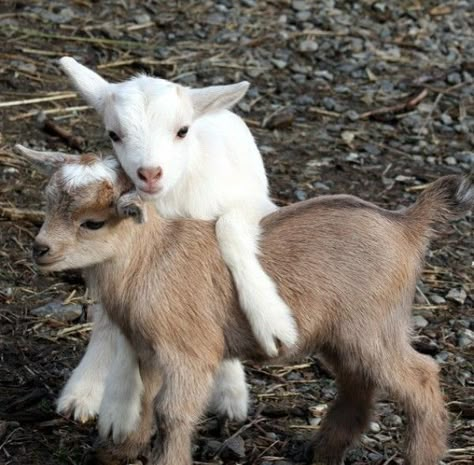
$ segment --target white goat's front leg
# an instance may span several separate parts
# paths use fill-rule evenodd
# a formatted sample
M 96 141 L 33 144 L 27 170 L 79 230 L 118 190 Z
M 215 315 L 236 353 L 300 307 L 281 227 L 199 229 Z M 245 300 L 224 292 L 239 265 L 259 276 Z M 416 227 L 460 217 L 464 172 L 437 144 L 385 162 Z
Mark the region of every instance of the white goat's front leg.
M 101 403 L 106 379 L 115 353 L 115 341 L 118 329 L 109 319 L 101 306 L 97 305 L 94 309 L 93 321 L 94 323 L 90 341 L 86 351 L 80 363 L 76 368 L 62 391 L 57 403 L 57 412 L 64 415 L 72 415 L 75 420 L 85 422 L 96 417 Z
M 258 242 L 260 230 L 259 223 L 261 218 L 275 208 L 272 204 L 259 206 L 251 203 L 242 202 L 242 207 L 233 209 L 223 214 L 216 223 L 216 231 L 219 244 L 224 260 L 231 271 L 237 290 L 240 304 L 248 319 L 256 339 L 269 356 L 277 356 L 279 351 L 279 343 L 290 349 L 297 341 L 297 328 L 290 309 L 280 296 L 274 282 L 264 271 L 258 259 Z
M 133 348 L 123 334 L 119 330 L 116 339 L 116 353 L 106 380 L 105 390 L 99 412 L 98 428 L 100 436 L 105 439 L 111 436 L 115 443 L 121 442 L 136 429 L 139 423 L 141 408 L 141 399 L 143 391 L 143 384 L 140 374 L 137 356 Z
M 212 412 L 235 421 L 244 421 L 248 414 L 248 388 L 245 379 L 245 374 L 244 369 L 240 361 L 236 360 L 224 360 L 219 367 L 215 378 L 214 385 L 209 407 Z

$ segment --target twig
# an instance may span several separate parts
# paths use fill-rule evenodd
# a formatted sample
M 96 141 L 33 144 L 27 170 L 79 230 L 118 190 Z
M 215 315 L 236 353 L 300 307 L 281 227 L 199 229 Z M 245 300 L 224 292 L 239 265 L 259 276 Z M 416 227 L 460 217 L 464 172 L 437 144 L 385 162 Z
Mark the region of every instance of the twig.
M 36 98 L 19 100 L 7 102 L 0 102 L 0 107 L 3 108 L 15 106 L 35 104 L 36 103 L 46 102 L 73 98 L 77 97 L 77 93 L 73 92 L 69 92 L 64 94 L 45 97 L 40 97 Z
M 359 116 L 359 119 L 365 119 L 376 116 L 383 115 L 389 113 L 397 113 L 413 109 L 428 95 L 428 90 L 424 88 L 421 92 L 406 102 L 401 103 L 394 105 L 373 110 L 364 113 Z
M 42 224 L 44 220 L 44 213 L 40 211 L 28 209 L 19 209 L 7 207 L 0 207 L 0 216 L 8 220 L 13 221 L 29 221 L 35 224 Z
M 67 107 L 62 108 L 58 108 L 43 110 L 35 110 L 19 114 L 15 116 L 10 117 L 8 120 L 12 122 L 36 116 L 41 113 L 45 115 L 74 112 L 83 111 L 93 108 L 87 105 L 86 105 L 81 106 Z
M 74 135 L 70 132 L 54 123 L 51 119 L 45 119 L 43 123 L 43 130 L 49 134 L 56 136 L 60 138 L 70 147 L 77 150 L 83 150 L 85 143 L 84 139 L 82 137 Z
M 7 25 L 8 28 L 20 33 L 36 37 L 40 37 L 65 41 L 71 41 L 92 43 L 106 45 L 125 46 L 135 48 L 152 49 L 154 44 L 145 44 L 142 42 L 137 42 L 121 40 L 106 39 L 102 38 L 69 36 L 65 35 L 44 33 L 35 29 L 15 27 L 11 25 Z

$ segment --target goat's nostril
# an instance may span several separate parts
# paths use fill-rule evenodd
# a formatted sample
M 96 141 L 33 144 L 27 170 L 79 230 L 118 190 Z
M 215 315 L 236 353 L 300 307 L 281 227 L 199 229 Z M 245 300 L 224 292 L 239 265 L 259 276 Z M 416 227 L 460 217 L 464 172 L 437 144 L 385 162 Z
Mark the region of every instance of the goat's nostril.
M 162 170 L 161 166 L 156 168 L 140 168 L 137 170 L 137 174 L 140 180 L 141 180 L 148 183 L 152 183 L 159 180 L 161 178 L 162 174 Z
M 33 256 L 36 258 L 42 257 L 48 253 L 50 249 L 48 246 L 35 242 L 33 246 Z

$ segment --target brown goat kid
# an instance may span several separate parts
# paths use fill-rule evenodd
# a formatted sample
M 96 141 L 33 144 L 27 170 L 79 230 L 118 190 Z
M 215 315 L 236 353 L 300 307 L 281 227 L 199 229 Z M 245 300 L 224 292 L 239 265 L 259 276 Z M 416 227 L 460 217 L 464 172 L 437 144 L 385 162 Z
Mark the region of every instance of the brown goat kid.
M 299 347 L 287 357 L 291 359 L 318 353 L 334 371 L 340 391 L 312 442 L 312 464 L 341 465 L 346 451 L 367 427 L 377 392 L 384 392 L 400 402 L 407 415 L 406 459 L 410 465 L 436 465 L 446 449 L 447 417 L 438 381 L 438 367 L 432 359 L 415 351 L 410 345 L 411 309 L 416 284 L 434 224 L 459 216 L 472 207 L 474 193 L 469 181 L 457 176 L 445 176 L 428 187 L 413 206 L 401 212 L 387 211 L 350 195 L 324 196 L 280 209 L 262 220 L 261 263 L 278 285 L 282 296 L 294 311 L 300 335 Z M 124 456 L 134 456 L 150 439 L 154 410 L 159 433 L 152 460 L 153 465 L 191 465 L 191 433 L 206 407 L 216 369 L 223 358 L 265 359 L 239 306 L 231 276 L 220 255 L 212 223 L 195 220 L 164 220 L 127 190 L 132 186 L 117 167 L 106 176 L 105 161 L 89 156 L 65 158 L 53 153 L 42 155 L 24 150 L 25 155 L 58 168 L 48 184 L 46 220 L 36 240 L 36 261 L 45 271 L 83 267 L 87 284 L 94 289 L 113 323 L 119 326 L 137 353 L 145 386 L 140 430 L 117 449 Z M 77 179 L 66 177 L 65 168 L 77 174 Z M 135 223 L 146 215 L 144 225 Z

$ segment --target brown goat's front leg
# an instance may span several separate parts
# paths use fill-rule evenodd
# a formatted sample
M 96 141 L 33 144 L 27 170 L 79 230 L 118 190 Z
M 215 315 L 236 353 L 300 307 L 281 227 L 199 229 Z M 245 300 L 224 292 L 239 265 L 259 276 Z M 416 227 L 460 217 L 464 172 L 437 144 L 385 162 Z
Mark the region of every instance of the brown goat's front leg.
M 124 441 L 118 444 L 114 444 L 111 439 L 99 439 L 93 451 L 88 458 L 87 465 L 120 465 L 127 463 L 141 456 L 149 456 L 150 440 L 154 430 L 155 411 L 154 402 L 160 388 L 162 379 L 160 371 L 154 363 L 140 363 L 140 374 L 144 388 L 141 401 L 141 406 L 140 420 L 136 429 L 126 437 Z
M 191 448 L 192 435 L 197 422 L 206 409 L 208 399 L 211 393 L 214 375 L 218 362 L 214 363 L 204 360 L 189 359 L 185 360 L 179 359 L 164 367 L 163 384 L 156 402 L 156 420 L 158 432 L 157 438 L 152 451 L 152 465 L 192 465 Z

